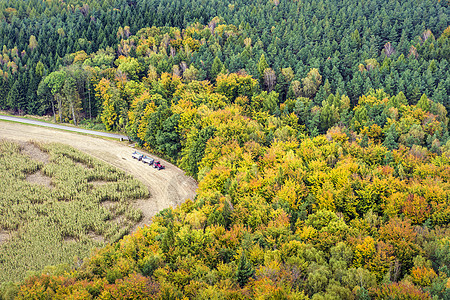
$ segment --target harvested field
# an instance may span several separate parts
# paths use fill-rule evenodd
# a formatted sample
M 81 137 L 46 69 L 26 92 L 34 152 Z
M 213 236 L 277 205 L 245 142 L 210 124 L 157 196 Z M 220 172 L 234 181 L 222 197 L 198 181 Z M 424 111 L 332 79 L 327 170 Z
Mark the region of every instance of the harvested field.
M 175 166 L 163 160 L 152 155 L 139 150 L 140 152 L 156 159 L 166 166 L 166 170 L 157 170 L 136 160 L 132 159 L 131 154 L 134 150 L 127 142 L 121 142 L 88 136 L 75 133 L 9 122 L 0 122 L 0 139 L 8 139 L 23 143 L 31 140 L 38 142 L 56 142 L 66 144 L 106 162 L 122 170 L 138 179 L 148 187 L 150 194 L 150 198 L 141 200 L 135 202 L 135 206 L 143 211 L 143 218 L 139 224 L 141 225 L 150 223 L 153 216 L 160 210 L 170 207 L 174 207 L 180 204 L 188 198 L 194 199 L 197 186 L 196 181 L 190 177 L 184 175 L 183 171 Z M 48 155 L 40 150 L 35 146 L 27 142 L 23 152 L 31 156 L 35 159 L 44 163 L 48 161 Z

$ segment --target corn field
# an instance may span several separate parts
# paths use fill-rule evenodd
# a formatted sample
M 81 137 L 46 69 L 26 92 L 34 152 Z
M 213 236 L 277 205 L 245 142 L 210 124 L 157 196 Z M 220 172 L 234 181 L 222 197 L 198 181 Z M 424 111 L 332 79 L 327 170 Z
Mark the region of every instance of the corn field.
M 88 255 L 96 247 L 101 247 L 104 243 L 116 241 L 125 235 L 142 217 L 142 212 L 133 208 L 130 204 L 133 200 L 149 196 L 147 188 L 127 174 L 68 146 L 57 144 L 33 144 L 49 156 L 48 164 L 38 161 L 23 153 L 20 145 L 6 141 L 0 141 L 0 224 L 0 228 L 3 238 L 0 245 L 0 282 L 21 280 L 30 271 L 37 271 L 48 265 L 65 264 L 71 265 Z M 48 181 L 48 185 L 31 182 L 26 178 L 37 174 Z

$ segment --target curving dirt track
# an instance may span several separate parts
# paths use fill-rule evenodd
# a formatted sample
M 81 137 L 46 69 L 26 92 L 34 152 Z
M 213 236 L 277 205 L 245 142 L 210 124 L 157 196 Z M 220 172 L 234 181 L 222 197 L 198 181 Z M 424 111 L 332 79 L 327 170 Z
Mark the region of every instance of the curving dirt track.
M 150 223 L 153 216 L 161 210 L 170 207 L 175 207 L 188 199 L 194 199 L 197 187 L 197 183 L 193 178 L 186 176 L 182 170 L 175 166 L 161 159 L 149 154 L 149 156 L 161 161 L 162 164 L 166 166 L 166 170 L 157 170 L 130 157 L 134 149 L 128 145 L 128 142 L 123 142 L 115 141 L 69 132 L 15 123 L 0 121 L 0 139 L 6 139 L 19 141 L 23 142 L 32 140 L 40 142 L 56 142 L 70 145 L 78 149 L 110 164 L 132 175 L 146 185 L 150 192 L 150 198 L 136 201 L 135 206 L 143 211 L 144 219 L 136 226 L 140 226 Z M 146 153 L 143 151 L 139 150 L 140 153 Z

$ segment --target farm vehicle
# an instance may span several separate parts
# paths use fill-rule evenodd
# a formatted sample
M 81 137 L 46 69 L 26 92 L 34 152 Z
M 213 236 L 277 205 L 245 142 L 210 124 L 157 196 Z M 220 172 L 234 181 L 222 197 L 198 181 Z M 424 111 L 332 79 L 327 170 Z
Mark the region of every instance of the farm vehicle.
M 153 167 L 159 169 L 157 170 L 165 169 L 165 166 L 161 165 L 162 164 L 158 161 L 156 161 L 155 163 L 154 161 Z
M 134 152 L 133 152 L 132 156 L 133 158 L 139 160 L 137 161 L 141 161 L 143 157 L 143 154 L 140 153 L 136 151 Z
M 149 164 L 147 165 L 152 165 L 154 161 L 155 160 L 149 157 L 145 156 L 144 156 L 141 161 L 144 163 Z
M 161 165 L 162 164 L 158 161 L 154 161 L 154 159 L 140 153 L 136 151 L 135 150 L 132 154 L 132 156 L 133 158 L 143 162 L 144 164 L 148 164 L 150 166 L 154 165 L 153 166 L 153 167 L 159 170 L 165 169 L 165 166 Z

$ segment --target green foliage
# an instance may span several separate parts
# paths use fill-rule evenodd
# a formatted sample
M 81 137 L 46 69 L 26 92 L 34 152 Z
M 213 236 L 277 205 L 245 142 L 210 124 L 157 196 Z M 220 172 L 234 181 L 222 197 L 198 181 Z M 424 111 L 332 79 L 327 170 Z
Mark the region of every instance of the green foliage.
M 445 17 L 449 12 L 445 1 L 431 1 L 394 3 L 317 1 L 259 2 L 170 2 L 163 0 L 117 1 L 66 2 L 62 4 L 10 1 L 1 9 L 3 50 L 1 54 L 4 100 L 1 105 L 9 110 L 50 112 L 74 123 L 88 113 L 100 119 L 107 130 L 125 130 L 139 145 L 167 156 L 200 181 L 196 199 L 158 214 L 150 225 L 117 242 L 99 249 L 69 274 L 53 274 L 32 277 L 19 286 L 19 297 L 99 298 L 103 299 L 149 297 L 164 299 L 198 298 L 239 299 L 416 299 L 445 298 L 448 294 L 449 168 L 448 115 L 449 107 L 449 30 Z M 8 181 L 12 187 L 22 186 L 27 173 L 39 170 L 56 182 L 53 190 L 31 188 L 11 205 L 15 213 L 5 215 L 3 228 L 25 230 L 20 234 L 37 236 L 36 227 L 45 225 L 53 235 L 46 240 L 59 244 L 63 238 L 84 240 L 87 249 L 92 241 L 87 235 L 90 231 L 116 241 L 139 216 L 124 200 L 145 192 L 113 172 L 102 169 L 100 179 L 109 182 L 103 186 L 88 185 L 98 165 L 67 150 L 45 166 L 39 163 L 17 164 L 17 178 Z M 106 199 L 117 202 L 111 210 L 96 210 Z M 116 217 L 127 220 L 124 227 L 113 223 Z M 86 210 L 97 212 L 92 218 L 83 217 Z M 68 219 L 67 226 L 53 220 Z M 38 87 L 40 101 L 33 100 Z M 33 204 L 23 204 L 22 197 Z
M 188 137 L 188 145 L 183 148 L 182 158 L 180 162 L 180 166 L 190 175 L 196 178 L 199 170 L 199 164 L 203 157 L 206 148 L 206 144 L 209 139 L 213 137 L 216 130 L 213 126 L 207 126 L 209 127 L 203 128 L 199 131 L 192 131 L 192 133 L 196 135 L 193 137 Z
M 161 129 L 157 133 L 155 137 L 157 147 L 155 148 L 159 151 L 166 154 L 175 159 L 177 158 L 181 147 L 180 142 L 180 137 L 177 132 L 178 124 L 180 117 L 178 114 L 174 114 L 161 123 Z
M 264 72 L 269 66 L 266 60 L 264 53 L 262 53 L 258 63 L 258 70 L 260 77 L 263 77 L 264 73 Z
M 396 128 L 394 124 L 392 124 L 389 128 L 388 132 L 387 132 L 385 140 L 383 144 L 388 150 L 393 150 L 397 148 L 398 147 L 397 140 L 398 136 Z
M 236 273 L 236 279 L 240 286 L 244 287 L 248 281 L 250 277 L 252 277 L 255 271 L 254 271 L 253 267 L 246 257 L 246 255 L 242 254 L 240 259 Z
M 222 71 L 223 65 L 223 64 L 218 56 L 217 55 L 214 59 L 213 63 L 211 67 L 210 73 L 211 75 L 211 79 L 215 79 L 220 72 Z

